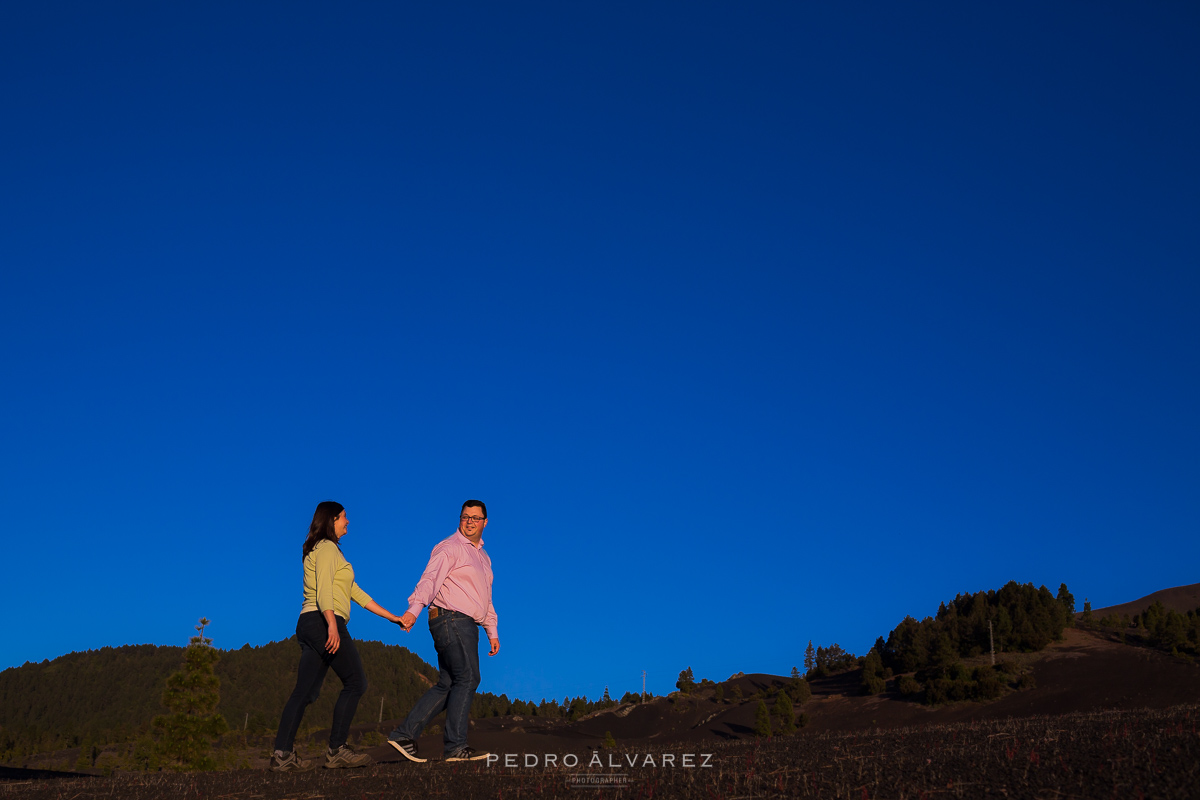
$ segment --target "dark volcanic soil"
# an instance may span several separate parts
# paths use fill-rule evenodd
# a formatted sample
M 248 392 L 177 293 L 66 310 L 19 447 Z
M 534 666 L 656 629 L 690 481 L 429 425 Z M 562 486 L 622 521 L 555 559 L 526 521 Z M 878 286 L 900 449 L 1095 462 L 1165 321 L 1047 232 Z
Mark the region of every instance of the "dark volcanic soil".
M 424 736 L 419 745 L 431 762 L 414 766 L 386 745 L 365 748 L 379 763 L 366 769 L 278 776 L 264 771 L 267 738 L 254 746 L 251 762 L 260 769 L 213 773 L 118 774 L 109 778 L 43 777 L 0 770 L 0 798 L 195 797 L 259 799 L 337 797 L 580 797 L 596 791 L 607 797 L 914 797 L 938 795 L 958 797 L 1200 797 L 1200 737 L 1195 726 L 1200 700 L 1200 667 L 1152 649 L 1119 643 L 1104 634 L 1070 629 L 1063 640 L 1036 654 L 1002 654 L 1035 677 L 1036 688 L 1011 692 L 991 703 L 963 703 L 931 708 L 893 694 L 861 696 L 858 670 L 810 682 L 814 697 L 800 709 L 810 722 L 791 738 L 755 739 L 752 730 L 758 693 L 787 683 L 777 675 L 739 675 L 721 684 L 726 702 L 715 701 L 712 688 L 603 711 L 576 722 L 512 716 L 473 720 L 469 739 L 474 747 L 513 757 L 513 763 L 447 764 L 441 761 L 441 735 Z M 395 722 L 354 727 L 351 740 L 387 733 Z M 618 776 L 604 789 L 576 787 L 578 776 Z M 308 755 L 320 753 L 327 730 L 303 743 Z M 78 752 L 59 753 L 59 763 L 74 763 Z M 601 747 L 608 733 L 618 742 L 613 750 Z M 709 768 L 699 766 L 704 753 L 712 754 Z M 557 755 L 555 766 L 546 767 L 546 753 Z M 694 754 L 691 767 L 682 763 L 684 753 Z M 674 756 L 673 765 L 663 765 L 663 754 Z M 730 702 L 737 688 L 743 701 Z
M 251 798 L 265 800 L 338 797 L 401 800 L 434 797 L 460 798 L 649 797 L 686 798 L 925 798 L 929 797 L 1080 798 L 1114 797 L 1193 798 L 1200 783 L 1200 734 L 1196 726 L 1199 707 L 1192 705 L 1152 711 L 1120 711 L 1001 720 L 852 733 L 829 732 L 766 740 L 619 748 L 595 754 L 593 764 L 504 768 L 501 764 L 382 764 L 358 770 L 318 771 L 300 775 L 276 775 L 259 770 L 216 773 L 125 775 L 108 778 L 45 780 L 0 784 L 4 797 L 85 800 L 89 798 Z M 697 753 L 692 767 L 682 766 L 683 753 Z M 674 765 L 664 766 L 663 753 L 675 754 Z

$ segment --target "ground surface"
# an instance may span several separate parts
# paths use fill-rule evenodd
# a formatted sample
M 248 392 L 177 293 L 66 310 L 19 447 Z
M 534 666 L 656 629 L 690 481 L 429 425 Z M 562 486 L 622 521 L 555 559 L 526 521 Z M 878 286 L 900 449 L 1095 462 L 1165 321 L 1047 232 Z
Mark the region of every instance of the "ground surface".
M 1193 798 L 1200 783 L 1200 737 L 1196 723 L 1200 707 L 1192 705 L 1168 709 L 1046 716 L 850 733 L 827 732 L 771 740 L 718 742 L 699 747 L 686 743 L 620 748 L 595 754 L 591 766 L 521 766 L 387 763 L 352 771 L 318 771 L 300 775 L 276 775 L 259 770 L 189 774 L 130 774 L 107 777 L 0 782 L 0 797 L 81 800 L 89 798 L 209 798 L 259 800 L 314 798 L 541 798 L 597 796 L 627 798 L 927 798 L 931 797 L 1080 798 Z M 684 766 L 683 754 L 691 752 L 694 766 Z M 672 766 L 664 766 L 664 753 L 675 755 Z
M 1108 634 L 1070 629 L 1063 640 L 1036 654 L 1001 654 L 1034 677 L 1037 688 L 1011 692 L 991 703 L 962 703 L 931 708 L 893 694 L 862 696 L 857 671 L 812 681 L 813 698 L 801 708 L 810 723 L 794 736 L 764 740 L 752 736 L 757 693 L 785 684 L 785 677 L 741 674 L 721 683 L 725 702 L 714 700 L 712 689 L 611 709 L 574 722 L 533 717 L 496 717 L 472 721 L 471 745 L 512 759 L 507 763 L 448 764 L 441 761 L 441 734 L 421 738 L 420 747 L 431 763 L 414 766 L 385 744 L 371 747 L 395 722 L 355 727 L 351 737 L 378 762 L 366 769 L 277 776 L 265 771 L 268 737 L 264 736 L 243 754 L 255 769 L 192 774 L 138 773 L 86 777 L 0 768 L 0 798 L 213 798 L 257 800 L 330 797 L 540 797 L 579 796 L 744 798 L 789 797 L 889 798 L 912 797 L 1200 797 L 1200 739 L 1196 725 L 1200 700 L 1200 666 L 1152 649 L 1120 643 Z M 308 755 L 318 755 L 328 732 L 318 732 L 297 746 Z M 57 763 L 75 764 L 78 751 L 63 751 Z M 586 780 L 609 781 L 603 785 L 579 786 Z M 610 733 L 617 746 L 602 747 Z

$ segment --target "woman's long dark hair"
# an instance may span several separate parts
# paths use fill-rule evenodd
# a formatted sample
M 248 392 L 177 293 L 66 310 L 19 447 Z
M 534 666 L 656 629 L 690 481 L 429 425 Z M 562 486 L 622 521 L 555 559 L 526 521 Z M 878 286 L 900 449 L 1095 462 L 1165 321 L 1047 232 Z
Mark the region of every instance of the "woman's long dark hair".
M 338 538 L 334 532 L 334 520 L 345 510 L 342 505 L 334 501 L 322 501 L 317 505 L 309 531 L 303 547 L 303 559 L 307 556 L 320 541 L 328 540 L 338 544 Z

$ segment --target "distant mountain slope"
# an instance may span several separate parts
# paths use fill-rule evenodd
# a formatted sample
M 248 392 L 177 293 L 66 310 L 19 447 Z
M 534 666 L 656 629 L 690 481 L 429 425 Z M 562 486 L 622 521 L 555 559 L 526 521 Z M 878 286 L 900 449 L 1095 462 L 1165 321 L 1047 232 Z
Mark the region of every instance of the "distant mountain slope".
M 1128 613 L 1131 617 L 1144 611 L 1157 601 L 1162 603 L 1165 608 L 1182 614 L 1200 608 L 1200 583 L 1196 583 L 1157 591 L 1140 599 L 1121 604 L 1093 610 L 1093 615 L 1098 619 L 1110 614 L 1123 615 Z M 1082 613 L 1077 613 L 1077 619 Z
M 183 647 L 133 645 L 67 654 L 53 660 L 0 671 L 0 761 L 24 753 L 73 746 L 84 736 L 101 742 L 131 739 L 145 731 L 153 717 L 166 712 L 160 701 L 166 678 L 182 664 Z M 222 652 L 216 670 L 221 682 L 220 710 L 234 730 L 271 731 L 277 726 L 279 715 L 294 685 L 299 649 L 294 639 Z M 360 705 L 354 721 L 364 723 L 379 719 L 381 699 L 385 717 L 399 717 L 437 678 L 437 670 L 403 647 L 362 640 L 358 644 L 370 686 Z M 314 725 L 328 724 L 341 682 L 330 672 L 320 699 L 308 711 L 305 722 Z

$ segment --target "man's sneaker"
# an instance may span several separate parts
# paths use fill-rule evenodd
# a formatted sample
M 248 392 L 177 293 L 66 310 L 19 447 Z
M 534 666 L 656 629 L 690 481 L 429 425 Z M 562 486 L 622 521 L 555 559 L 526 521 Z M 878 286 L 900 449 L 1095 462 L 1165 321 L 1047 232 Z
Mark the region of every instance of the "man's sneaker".
M 371 756 L 364 753 L 357 753 L 347 745 L 343 744 L 336 751 L 327 747 L 325 769 L 364 767 L 374 762 Z
M 454 753 L 446 757 L 445 761 L 449 762 L 466 761 L 473 761 L 486 759 L 490 754 L 485 751 L 479 751 L 469 747 L 463 747 Z
M 389 738 L 388 743 L 406 758 L 411 761 L 418 763 L 425 763 L 427 759 L 418 757 L 417 743 L 409 739 L 393 739 Z
M 277 750 L 271 756 L 269 770 L 277 772 L 306 772 L 316 767 L 312 761 L 300 759 L 297 754 L 293 751 L 287 753 Z

